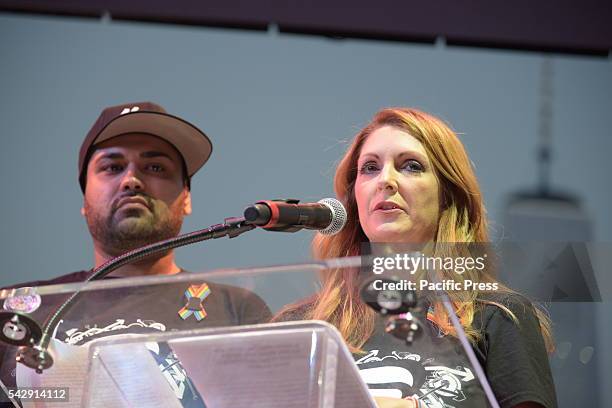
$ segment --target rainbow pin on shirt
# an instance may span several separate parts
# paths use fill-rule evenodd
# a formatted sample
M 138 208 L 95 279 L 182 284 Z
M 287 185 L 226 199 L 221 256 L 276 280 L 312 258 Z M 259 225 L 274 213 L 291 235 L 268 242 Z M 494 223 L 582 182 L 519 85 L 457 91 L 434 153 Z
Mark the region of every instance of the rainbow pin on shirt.
M 203 300 L 210 295 L 211 291 L 207 284 L 205 283 L 201 285 L 190 285 L 188 289 L 184 293 L 187 300 L 187 304 L 178 311 L 179 316 L 185 321 L 192 313 L 199 322 L 208 315 L 207 314 L 202 304 Z

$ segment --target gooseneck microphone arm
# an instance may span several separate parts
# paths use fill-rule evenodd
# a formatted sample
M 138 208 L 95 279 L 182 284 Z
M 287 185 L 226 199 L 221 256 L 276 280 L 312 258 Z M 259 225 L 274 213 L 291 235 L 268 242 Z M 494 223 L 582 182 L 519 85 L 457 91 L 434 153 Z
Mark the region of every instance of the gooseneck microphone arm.
M 257 227 L 241 217 L 226 218 L 224 224 L 217 224 L 205 229 L 196 231 L 158 242 L 133 250 L 112 259 L 94 269 L 92 274 L 83 283 L 95 280 L 101 279 L 113 271 L 127 264 L 147 257 L 162 252 L 206 240 L 219 238 L 227 236 L 233 238 Z M 31 368 L 35 369 L 37 373 L 42 373 L 43 370 L 52 366 L 53 360 L 50 354 L 47 350 L 52 336 L 61 318 L 72 308 L 81 293 L 78 289 L 61 305 L 57 309 L 45 323 L 40 339 L 35 346 L 20 346 L 17 356 L 17 361 L 22 363 Z

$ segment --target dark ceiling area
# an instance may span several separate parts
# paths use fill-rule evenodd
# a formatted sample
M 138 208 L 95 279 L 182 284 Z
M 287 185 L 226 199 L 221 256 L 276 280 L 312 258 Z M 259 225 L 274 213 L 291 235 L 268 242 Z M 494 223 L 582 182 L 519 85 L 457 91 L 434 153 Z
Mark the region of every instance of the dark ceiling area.
M 601 56 L 607 57 L 612 49 L 612 2 L 599 0 L 570 1 L 566 0 L 547 0 L 543 1 L 517 0 L 511 2 L 500 0 L 448 0 L 416 1 L 386 0 L 371 1 L 357 0 L 313 0 L 309 1 L 281 0 L 184 0 L 179 2 L 158 0 L 134 0 L 129 2 L 112 0 L 0 0 L 0 11 L 36 14 L 99 18 L 106 16 L 116 20 L 121 20 L 256 30 L 267 30 L 272 24 L 282 33 L 294 33 L 339 38 L 357 38 L 390 41 L 433 43 L 441 39 L 448 45 Z

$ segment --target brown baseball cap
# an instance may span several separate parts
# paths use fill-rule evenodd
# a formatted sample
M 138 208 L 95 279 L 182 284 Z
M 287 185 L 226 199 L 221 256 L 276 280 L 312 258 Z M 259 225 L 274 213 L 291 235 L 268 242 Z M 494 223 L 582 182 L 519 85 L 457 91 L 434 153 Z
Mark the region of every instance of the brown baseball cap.
M 79 173 L 79 181 L 82 191 L 85 192 L 87 166 L 92 154 L 95 150 L 95 145 L 116 136 L 133 133 L 144 133 L 159 137 L 174 146 L 183 158 L 188 180 L 206 163 L 212 153 L 212 144 L 208 137 L 194 125 L 178 117 L 167 113 L 163 106 L 150 102 L 136 102 L 123 104 L 106 108 L 102 112 L 88 133 L 80 148 L 78 165 Z

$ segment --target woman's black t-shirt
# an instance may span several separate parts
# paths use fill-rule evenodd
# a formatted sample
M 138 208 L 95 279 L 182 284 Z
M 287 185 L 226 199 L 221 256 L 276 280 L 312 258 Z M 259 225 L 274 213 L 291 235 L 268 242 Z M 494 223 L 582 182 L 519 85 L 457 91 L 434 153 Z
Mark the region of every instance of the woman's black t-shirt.
M 416 395 L 424 407 L 467 408 L 488 406 L 483 389 L 458 339 L 441 333 L 435 324 L 428 320 L 423 324 L 425 332 L 411 345 L 384 332 L 384 320 L 378 319 L 374 334 L 361 349 L 365 352 L 354 355 L 361 374 L 373 395 L 400 398 Z M 486 304 L 474 315 L 473 326 L 484 335 L 473 349 L 501 408 L 508 408 L 527 401 L 536 402 L 547 408 L 557 407 L 555 391 L 547 355 L 538 320 L 530 302 L 516 295 L 501 299 L 489 299 L 501 303 L 513 313 L 519 325 L 503 310 L 498 306 Z

